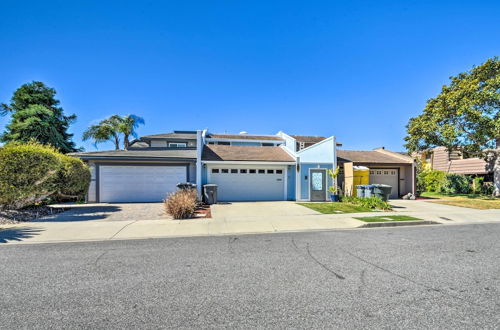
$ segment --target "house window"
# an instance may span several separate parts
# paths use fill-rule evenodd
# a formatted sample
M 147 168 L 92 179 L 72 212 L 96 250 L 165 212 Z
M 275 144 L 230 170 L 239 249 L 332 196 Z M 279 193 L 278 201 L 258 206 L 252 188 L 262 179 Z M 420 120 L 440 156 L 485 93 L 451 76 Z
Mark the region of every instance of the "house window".
M 281 174 L 284 172 L 281 170 L 276 170 L 276 174 Z
M 256 172 L 256 170 L 254 169 L 250 169 L 249 172 L 251 174 L 255 174 Z
M 376 174 L 375 173 L 375 171 L 371 170 L 370 169 L 370 173 L 369 171 L 370 175 Z
M 240 172 L 242 174 L 246 174 L 247 173 L 247 169 L 241 169 Z
M 389 171 L 384 171 L 384 175 L 388 175 L 389 173 Z
M 214 145 L 217 144 L 213 141 L 210 141 L 209 140 L 208 145 Z
M 376 172 L 377 175 L 382 175 L 382 171 L 379 170 L 377 171 Z
M 219 173 L 219 169 L 212 169 L 212 173 Z
M 221 173 L 229 173 L 229 170 L 227 169 L 223 169 L 222 168 Z
M 263 169 L 259 169 L 258 172 L 260 174 L 265 174 L 265 170 Z
M 231 169 L 231 173 L 233 174 L 238 173 L 238 170 L 236 169 Z
M 262 146 L 274 146 L 274 143 L 262 143 Z
M 216 143 L 219 145 L 230 145 L 230 142 L 226 142 L 220 141 Z
M 396 171 L 392 170 L 394 171 L 391 171 L 391 175 L 396 175 Z
M 268 169 L 267 172 L 267 174 L 274 174 L 274 170 L 270 169 Z
M 186 143 L 168 143 L 168 147 L 186 147 Z

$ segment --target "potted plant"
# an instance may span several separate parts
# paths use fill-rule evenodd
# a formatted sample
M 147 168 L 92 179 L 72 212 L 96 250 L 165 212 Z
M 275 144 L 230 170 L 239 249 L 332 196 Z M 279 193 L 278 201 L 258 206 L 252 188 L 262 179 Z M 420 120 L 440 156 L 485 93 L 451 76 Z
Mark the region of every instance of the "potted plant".
M 339 174 L 340 169 L 338 165 L 335 170 L 329 169 L 328 172 L 329 175 L 332 179 L 333 185 L 329 187 L 330 197 L 331 201 L 333 202 L 337 202 L 341 199 L 339 198 L 340 194 L 340 189 L 337 185 L 337 178 Z
M 336 186 L 330 186 L 329 189 L 330 194 L 330 198 L 332 202 L 338 202 L 339 200 L 339 191 L 340 189 Z

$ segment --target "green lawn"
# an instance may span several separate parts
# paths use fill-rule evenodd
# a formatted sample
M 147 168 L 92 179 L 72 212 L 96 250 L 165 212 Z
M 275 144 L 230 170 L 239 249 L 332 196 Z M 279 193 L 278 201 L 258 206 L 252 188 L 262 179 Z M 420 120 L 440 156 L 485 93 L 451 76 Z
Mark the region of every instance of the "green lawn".
M 448 205 L 473 208 L 478 209 L 500 209 L 500 198 L 496 198 L 489 196 L 473 194 L 451 194 L 449 195 L 440 193 L 430 192 L 425 192 L 420 195 L 423 197 L 442 199 L 434 202 L 437 203 Z
M 421 219 L 409 216 L 401 215 L 394 216 L 388 215 L 390 216 L 381 216 L 361 217 L 355 217 L 355 219 L 360 220 L 366 222 L 381 222 L 400 221 L 408 221 L 423 220 Z
M 328 202 L 326 203 L 298 203 L 298 204 L 309 208 L 324 214 L 334 214 L 351 213 L 366 212 L 370 212 L 377 211 L 364 207 L 347 203 L 337 202 Z

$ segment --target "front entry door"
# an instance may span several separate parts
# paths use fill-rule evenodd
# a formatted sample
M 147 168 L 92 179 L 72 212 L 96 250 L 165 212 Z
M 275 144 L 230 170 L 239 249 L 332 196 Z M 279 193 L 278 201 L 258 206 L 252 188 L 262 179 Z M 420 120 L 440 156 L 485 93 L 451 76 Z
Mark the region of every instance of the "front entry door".
M 310 201 L 326 201 L 326 171 L 323 169 L 311 169 L 310 174 L 311 178 L 310 179 Z

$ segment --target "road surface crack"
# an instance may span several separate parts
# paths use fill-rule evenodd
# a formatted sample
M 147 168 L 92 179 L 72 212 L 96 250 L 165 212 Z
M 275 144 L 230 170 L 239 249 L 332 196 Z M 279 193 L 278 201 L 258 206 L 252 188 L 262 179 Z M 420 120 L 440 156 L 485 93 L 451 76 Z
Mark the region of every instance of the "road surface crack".
M 343 280 L 345 279 L 345 277 L 337 273 L 331 269 L 323 263 L 319 261 L 316 257 L 314 257 L 310 251 L 309 247 L 309 243 L 307 243 L 306 246 L 306 250 L 308 254 L 313 261 L 319 265 L 328 272 L 332 274 L 337 278 Z

